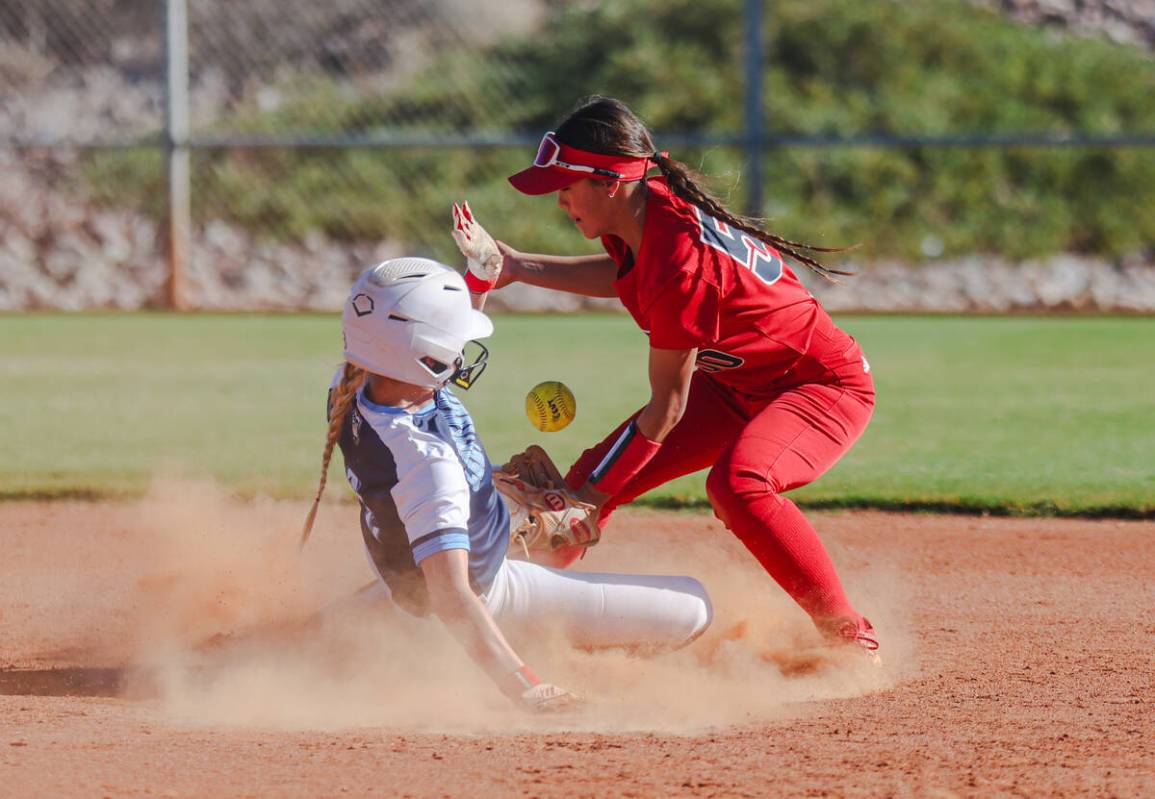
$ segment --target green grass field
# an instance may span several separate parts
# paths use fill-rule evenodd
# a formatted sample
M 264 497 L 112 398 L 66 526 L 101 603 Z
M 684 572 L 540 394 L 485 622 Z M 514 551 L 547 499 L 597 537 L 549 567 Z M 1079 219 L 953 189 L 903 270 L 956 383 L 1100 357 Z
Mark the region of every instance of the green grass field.
M 805 505 L 1155 517 L 1155 369 L 1150 368 L 1155 318 L 1057 318 L 843 317 L 838 321 L 861 340 L 873 365 L 880 397 L 873 423 L 857 446 L 829 474 L 793 495 Z M 213 478 L 237 493 L 305 497 L 315 485 L 324 430 L 323 411 L 327 384 L 340 358 L 339 321 L 329 315 L 53 315 L 0 315 L 0 497 L 122 496 L 142 493 L 156 473 Z M 498 316 L 490 369 L 465 397 L 494 461 L 535 441 L 567 463 L 646 400 L 645 339 L 624 315 L 520 316 Z M 564 379 L 579 399 L 576 422 L 560 433 L 540 434 L 523 417 L 524 395 L 531 385 L 545 379 Z M 703 505 L 703 474 L 670 484 L 646 498 L 649 503 Z

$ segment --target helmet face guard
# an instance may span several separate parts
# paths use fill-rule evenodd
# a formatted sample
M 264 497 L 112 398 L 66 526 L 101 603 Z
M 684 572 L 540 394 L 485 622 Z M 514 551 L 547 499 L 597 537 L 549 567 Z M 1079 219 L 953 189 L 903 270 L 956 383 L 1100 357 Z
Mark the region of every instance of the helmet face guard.
M 464 365 L 464 355 L 458 359 L 458 367 L 450 379 L 454 385 L 467 390 L 477 381 L 487 365 L 489 353 L 488 349 L 477 340 L 469 342 L 478 348 L 478 352 L 468 365 Z

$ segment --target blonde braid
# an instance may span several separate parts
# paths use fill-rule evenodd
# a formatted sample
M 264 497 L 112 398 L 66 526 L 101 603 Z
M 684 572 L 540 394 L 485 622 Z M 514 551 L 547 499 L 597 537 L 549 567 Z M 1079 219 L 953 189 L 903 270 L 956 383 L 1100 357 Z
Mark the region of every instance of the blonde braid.
M 311 507 L 304 524 L 300 545 L 303 548 L 307 541 L 313 527 L 321 498 L 327 482 L 327 476 L 333 451 L 338 440 L 346 417 L 360 388 L 364 383 L 368 375 L 366 371 L 346 361 L 341 379 L 334 388 L 330 400 L 328 430 L 323 454 L 319 485 Z

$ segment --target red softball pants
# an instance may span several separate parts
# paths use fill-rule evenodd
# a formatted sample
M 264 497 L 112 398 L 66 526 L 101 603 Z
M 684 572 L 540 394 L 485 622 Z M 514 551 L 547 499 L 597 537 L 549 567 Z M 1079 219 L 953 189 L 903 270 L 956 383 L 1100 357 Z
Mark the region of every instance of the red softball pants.
M 694 374 L 684 417 L 664 441 L 654 458 L 602 509 L 602 527 L 619 506 L 679 476 L 710 468 L 705 487 L 716 516 L 736 535 L 770 575 L 809 614 L 820 629 L 829 630 L 848 620 L 860 623 L 862 618 L 849 601 L 833 564 L 815 529 L 783 492 L 808 484 L 830 468 L 854 443 L 866 427 L 873 411 L 875 392 L 867 363 L 855 340 L 837 330 L 839 336 L 819 342 L 830 346 L 792 371 L 807 374 L 807 382 L 755 399 L 742 396 L 702 371 Z M 599 444 L 584 452 L 565 477 L 570 487 L 580 487 L 619 435 L 628 420 Z

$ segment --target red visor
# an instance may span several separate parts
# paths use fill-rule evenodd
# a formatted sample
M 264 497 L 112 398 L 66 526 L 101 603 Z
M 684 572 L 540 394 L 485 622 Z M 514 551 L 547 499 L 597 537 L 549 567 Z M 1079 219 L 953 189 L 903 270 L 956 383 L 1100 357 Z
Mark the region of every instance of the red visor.
M 551 193 L 585 178 L 609 180 L 633 181 L 643 179 L 651 166 L 653 159 L 594 153 L 565 145 L 556 139 L 552 131 L 543 137 L 532 166 L 515 174 L 508 179 L 518 191 L 528 195 L 541 195 Z

